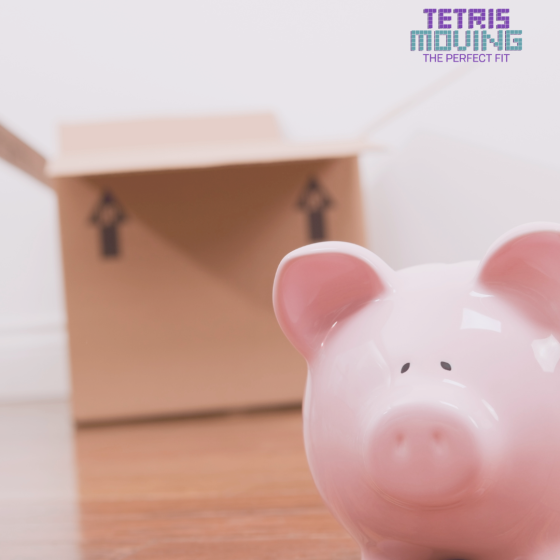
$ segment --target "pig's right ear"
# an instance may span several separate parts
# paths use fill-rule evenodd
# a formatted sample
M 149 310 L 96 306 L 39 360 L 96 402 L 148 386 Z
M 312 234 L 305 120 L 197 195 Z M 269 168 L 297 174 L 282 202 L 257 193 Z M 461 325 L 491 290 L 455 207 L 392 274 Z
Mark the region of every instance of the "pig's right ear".
M 353 244 L 341 242 L 325 242 L 306 246 L 291 252 L 280 263 L 275 279 L 273 293 L 273 300 L 276 316 L 283 331 L 292 344 L 307 358 L 311 358 L 320 347 L 328 331 L 334 323 L 352 314 L 369 302 L 392 293 L 391 282 L 393 271 L 379 258 L 367 249 Z

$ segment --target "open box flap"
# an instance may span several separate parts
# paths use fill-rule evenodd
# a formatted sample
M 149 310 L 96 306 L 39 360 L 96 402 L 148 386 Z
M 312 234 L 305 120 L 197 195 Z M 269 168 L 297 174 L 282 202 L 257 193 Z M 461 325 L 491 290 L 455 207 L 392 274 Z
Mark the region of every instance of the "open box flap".
M 327 159 L 354 156 L 375 146 L 361 139 L 325 142 L 290 142 L 283 137 L 274 117 L 268 114 L 219 117 L 205 117 L 178 119 L 166 119 L 65 126 L 61 128 L 61 154 L 47 165 L 47 174 L 51 177 L 75 177 L 137 172 L 293 161 Z

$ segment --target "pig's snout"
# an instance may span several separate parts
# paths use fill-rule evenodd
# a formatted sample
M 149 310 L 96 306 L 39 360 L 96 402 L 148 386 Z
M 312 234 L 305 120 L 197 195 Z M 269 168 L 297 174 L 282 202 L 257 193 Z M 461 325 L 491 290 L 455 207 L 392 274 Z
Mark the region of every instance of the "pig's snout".
M 444 507 L 462 501 L 465 497 L 479 488 L 483 466 L 483 455 L 481 451 L 474 422 L 466 415 L 462 415 L 456 407 L 443 401 L 429 404 L 405 404 L 388 410 L 373 427 L 367 453 L 370 473 L 375 486 L 387 499 L 404 505 L 426 507 Z

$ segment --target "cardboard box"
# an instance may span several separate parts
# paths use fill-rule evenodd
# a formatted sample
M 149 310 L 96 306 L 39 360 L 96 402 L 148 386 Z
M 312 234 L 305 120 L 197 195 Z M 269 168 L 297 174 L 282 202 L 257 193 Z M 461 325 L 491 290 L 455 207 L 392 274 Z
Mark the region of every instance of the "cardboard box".
M 272 115 L 245 116 L 159 120 L 67 126 L 61 128 L 61 153 L 46 167 L 59 198 L 75 419 L 82 423 L 300 403 L 305 381 L 305 364 L 281 333 L 272 311 L 271 290 L 276 268 L 283 255 L 302 245 L 319 240 L 341 240 L 364 244 L 364 233 L 357 156 L 365 147 L 363 142 L 295 143 L 284 140 Z

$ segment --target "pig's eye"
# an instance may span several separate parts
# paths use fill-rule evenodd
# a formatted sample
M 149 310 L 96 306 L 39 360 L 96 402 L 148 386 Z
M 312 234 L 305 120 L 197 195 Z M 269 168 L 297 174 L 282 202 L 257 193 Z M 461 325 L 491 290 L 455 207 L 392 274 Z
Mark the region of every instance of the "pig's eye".
M 401 373 L 405 373 L 409 369 L 410 365 L 410 363 L 407 363 L 403 365 L 401 369 Z
M 450 370 L 452 369 L 450 364 L 446 362 L 441 362 L 440 364 L 442 368 L 448 371 L 452 371 Z

